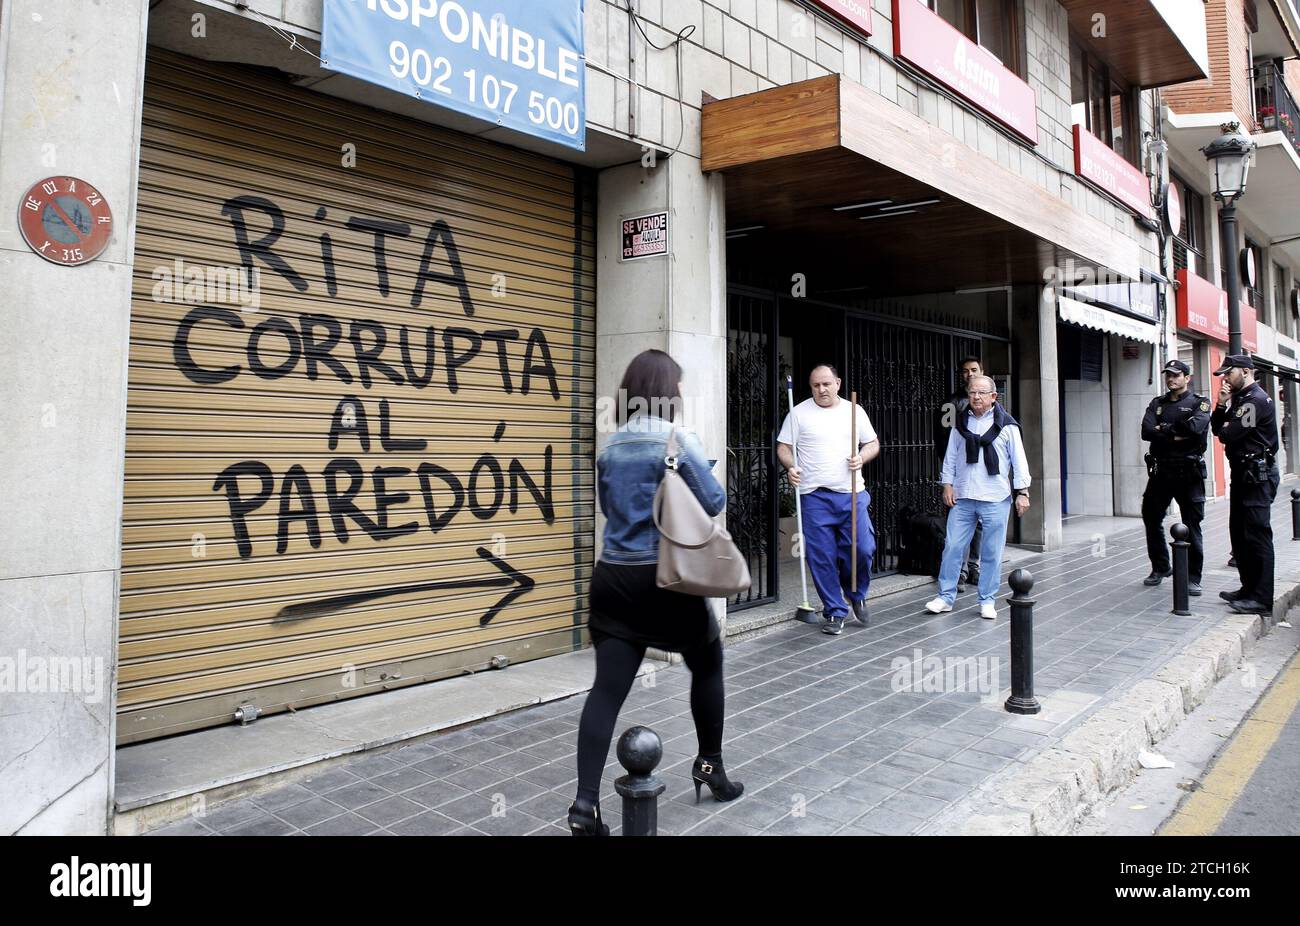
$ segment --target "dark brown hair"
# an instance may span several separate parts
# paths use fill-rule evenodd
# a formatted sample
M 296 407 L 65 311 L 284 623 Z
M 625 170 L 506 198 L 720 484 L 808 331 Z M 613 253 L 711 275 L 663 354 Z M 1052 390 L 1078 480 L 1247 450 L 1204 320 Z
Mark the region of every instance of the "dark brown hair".
M 668 353 L 656 349 L 649 349 L 637 355 L 630 363 L 621 381 L 618 408 L 618 423 L 623 425 L 632 414 L 645 413 L 672 420 L 676 419 L 681 400 L 679 385 L 682 378 L 682 368 Z

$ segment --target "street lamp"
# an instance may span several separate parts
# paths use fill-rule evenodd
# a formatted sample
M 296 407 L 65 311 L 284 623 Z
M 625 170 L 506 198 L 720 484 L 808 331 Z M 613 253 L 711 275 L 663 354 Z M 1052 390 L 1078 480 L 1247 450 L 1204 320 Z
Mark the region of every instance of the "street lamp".
M 1227 295 L 1229 320 L 1229 354 L 1242 353 L 1242 338 L 1240 314 L 1240 298 L 1237 263 L 1238 251 L 1236 224 L 1236 203 L 1245 193 L 1250 162 L 1256 146 L 1252 140 L 1239 132 L 1239 123 L 1232 122 L 1221 126 L 1222 134 L 1202 150 L 1214 169 L 1214 198 L 1220 202 L 1220 225 L 1222 238 L 1225 243 Z

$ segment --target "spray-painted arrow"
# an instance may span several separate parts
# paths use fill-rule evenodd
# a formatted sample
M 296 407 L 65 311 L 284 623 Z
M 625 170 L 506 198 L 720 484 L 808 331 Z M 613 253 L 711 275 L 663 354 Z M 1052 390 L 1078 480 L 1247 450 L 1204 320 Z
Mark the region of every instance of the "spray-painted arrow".
M 478 547 L 476 553 L 501 572 L 502 576 L 440 581 L 377 589 L 313 601 L 287 605 L 273 618 L 276 623 L 316 617 L 352 606 L 391 596 L 444 589 L 509 587 L 509 591 L 498 600 L 480 619 L 480 626 L 486 626 L 502 609 L 535 586 L 533 579 L 515 569 L 483 547 Z

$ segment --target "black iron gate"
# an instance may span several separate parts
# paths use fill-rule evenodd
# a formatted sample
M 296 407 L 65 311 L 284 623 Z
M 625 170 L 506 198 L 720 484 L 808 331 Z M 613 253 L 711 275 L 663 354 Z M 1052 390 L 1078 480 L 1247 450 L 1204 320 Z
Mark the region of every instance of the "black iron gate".
M 854 389 L 881 441 L 881 454 L 866 470 L 867 487 L 872 496 L 871 515 L 878 541 L 872 574 L 895 572 L 899 555 L 898 511 L 907 506 L 915 511 L 938 512 L 943 505 L 938 480 L 947 432 L 940 433 L 940 409 L 954 391 L 956 370 L 963 356 L 983 357 L 979 337 L 846 314 L 845 325 L 846 359 L 840 397 L 847 398 Z
M 777 594 L 777 506 L 775 449 L 776 405 L 776 301 L 770 296 L 733 291 L 728 293 L 727 413 L 727 528 L 741 551 L 747 556 L 753 582 L 750 589 L 729 601 L 732 611 L 776 600 Z
M 938 445 L 940 408 L 953 392 L 957 367 L 965 356 L 983 357 L 981 334 L 869 315 L 811 300 L 783 301 L 801 322 L 809 322 L 813 309 L 832 310 L 843 320 L 842 341 L 838 319 L 829 333 L 820 322 L 814 349 L 818 359 L 838 359 L 842 373 L 841 397 L 846 400 L 855 389 L 882 443 L 881 455 L 867 468 L 867 486 L 872 496 L 871 513 L 878 540 L 872 575 L 895 572 L 899 556 L 898 510 L 906 505 L 917 511 L 938 512 L 942 506 L 938 478 L 944 449 Z M 731 287 L 728 293 L 727 417 L 727 527 L 748 560 L 753 580 L 751 589 L 728 602 L 732 611 L 777 600 L 778 594 L 778 531 L 779 487 L 774 440 L 786 405 L 778 353 L 778 302 L 774 296 L 760 290 Z M 807 396 L 806 382 L 795 383 L 796 402 Z M 800 332 L 793 329 L 794 351 L 800 357 Z M 822 339 L 839 340 L 836 350 L 827 351 Z

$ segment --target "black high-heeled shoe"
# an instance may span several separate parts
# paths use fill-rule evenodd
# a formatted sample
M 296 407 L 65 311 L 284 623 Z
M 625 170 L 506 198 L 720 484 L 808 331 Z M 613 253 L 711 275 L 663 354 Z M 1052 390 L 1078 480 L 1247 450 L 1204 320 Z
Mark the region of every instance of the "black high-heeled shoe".
M 730 781 L 727 777 L 721 761 L 711 761 L 697 756 L 692 769 L 692 778 L 695 786 L 696 802 L 700 800 L 701 787 L 706 784 L 715 800 L 721 802 L 727 802 L 736 799 L 743 793 L 744 787 L 743 783 Z
M 568 821 L 572 836 L 610 836 L 610 828 L 601 821 L 599 803 L 590 801 L 580 798 L 576 798 L 568 813 Z

